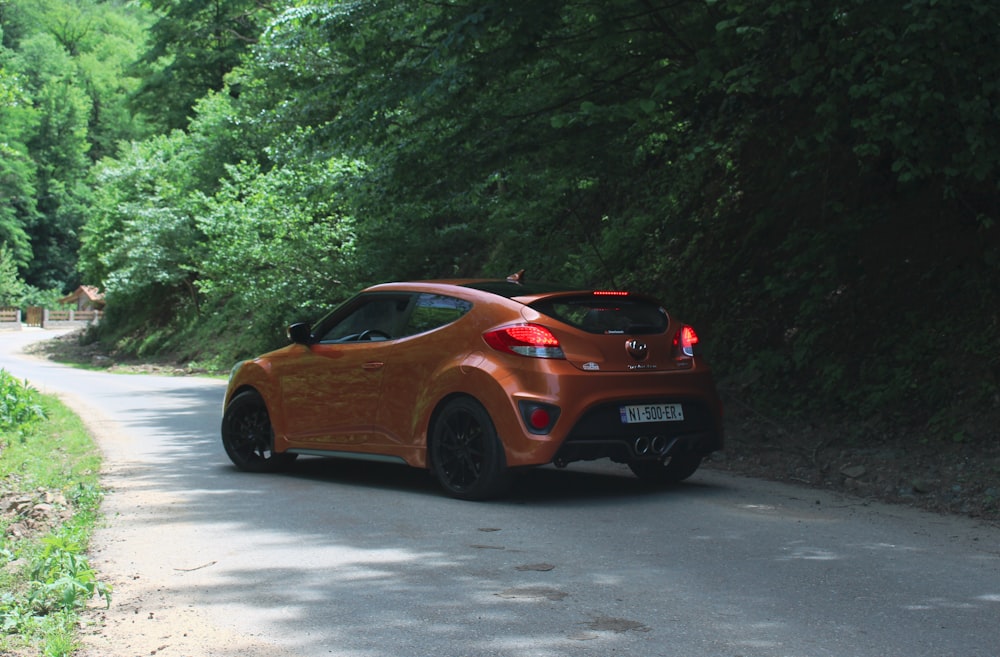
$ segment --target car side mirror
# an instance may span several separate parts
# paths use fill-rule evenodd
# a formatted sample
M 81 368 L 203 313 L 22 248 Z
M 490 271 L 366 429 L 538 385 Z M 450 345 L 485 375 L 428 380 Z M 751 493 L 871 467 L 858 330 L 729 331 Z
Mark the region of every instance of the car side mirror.
M 310 324 L 303 322 L 291 324 L 287 329 L 286 333 L 289 340 L 293 343 L 307 345 L 312 342 L 312 336 Z

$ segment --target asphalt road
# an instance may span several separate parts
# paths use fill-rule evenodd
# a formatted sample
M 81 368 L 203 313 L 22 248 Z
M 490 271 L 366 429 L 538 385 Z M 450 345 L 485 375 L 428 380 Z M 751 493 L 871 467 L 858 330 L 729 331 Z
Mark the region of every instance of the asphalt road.
M 702 470 L 684 485 L 665 491 L 645 491 L 622 467 L 600 463 L 529 471 L 511 498 L 495 503 L 460 502 L 443 496 L 427 474 L 397 466 L 303 459 L 286 475 L 250 475 L 232 469 L 217 437 L 224 383 L 219 380 L 94 373 L 18 356 L 20 347 L 41 333 L 0 333 L 0 365 L 46 393 L 57 393 L 88 420 L 106 457 L 106 524 L 95 536 L 92 561 L 115 588 L 113 606 L 88 615 L 88 655 L 417 657 L 683 656 L 730 657 L 997 657 L 1000 653 L 1000 529 L 975 522 Z

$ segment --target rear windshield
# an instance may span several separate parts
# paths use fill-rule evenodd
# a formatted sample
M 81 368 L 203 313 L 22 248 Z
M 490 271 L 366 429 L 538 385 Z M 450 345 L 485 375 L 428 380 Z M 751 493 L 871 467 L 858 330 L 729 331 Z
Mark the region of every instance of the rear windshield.
M 537 311 L 588 332 L 598 334 L 660 334 L 667 330 L 669 319 L 665 312 L 659 305 L 644 299 L 621 297 L 588 296 L 566 297 L 542 300 L 530 305 Z

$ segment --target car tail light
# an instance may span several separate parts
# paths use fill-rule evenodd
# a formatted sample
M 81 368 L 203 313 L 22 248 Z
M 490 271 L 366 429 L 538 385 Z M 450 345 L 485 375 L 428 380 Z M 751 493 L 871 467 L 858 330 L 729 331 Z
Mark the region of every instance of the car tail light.
M 561 359 L 565 358 L 558 339 L 545 327 L 533 324 L 517 324 L 496 329 L 488 332 L 483 335 L 485 341 L 493 348 L 499 351 L 537 358 Z
M 699 339 L 694 329 L 688 325 L 684 325 L 675 336 L 673 343 L 675 348 L 682 354 L 689 357 L 693 357 L 698 351 Z

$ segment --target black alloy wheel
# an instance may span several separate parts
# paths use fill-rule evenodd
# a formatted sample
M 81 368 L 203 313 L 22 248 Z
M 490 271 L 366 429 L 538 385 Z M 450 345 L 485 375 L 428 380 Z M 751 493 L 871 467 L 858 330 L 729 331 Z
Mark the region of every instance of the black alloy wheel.
M 435 421 L 431 435 L 430 452 L 432 470 L 440 483 L 450 495 L 460 499 L 481 500 L 494 497 L 504 492 L 510 483 L 503 448 L 489 415 L 479 403 L 470 398 L 459 398 L 449 402 L 441 411 Z
M 258 393 L 251 391 L 245 391 L 235 396 L 225 410 L 222 426 L 222 439 L 225 450 L 232 462 L 241 470 L 251 472 L 272 472 L 280 470 L 296 459 L 296 454 L 276 453 L 273 446 L 274 440 L 273 431 L 265 403 Z

